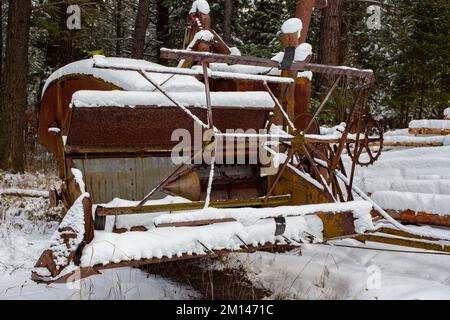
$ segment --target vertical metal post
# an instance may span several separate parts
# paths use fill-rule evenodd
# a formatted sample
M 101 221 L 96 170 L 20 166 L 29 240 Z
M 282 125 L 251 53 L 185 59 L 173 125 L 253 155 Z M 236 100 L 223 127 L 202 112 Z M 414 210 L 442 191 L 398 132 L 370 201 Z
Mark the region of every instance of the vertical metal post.
M 207 110 L 208 126 L 210 129 L 214 128 L 213 118 L 211 102 L 210 88 L 209 83 L 208 67 L 206 62 L 203 62 L 202 65 L 204 78 L 205 90 L 206 98 Z

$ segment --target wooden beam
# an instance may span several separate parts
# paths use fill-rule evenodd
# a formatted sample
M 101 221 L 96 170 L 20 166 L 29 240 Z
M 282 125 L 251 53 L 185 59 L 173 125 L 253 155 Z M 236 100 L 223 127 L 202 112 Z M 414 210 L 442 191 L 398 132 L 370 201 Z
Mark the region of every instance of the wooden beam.
M 235 56 L 219 54 L 173 49 L 161 48 L 161 58 L 176 60 L 183 59 L 188 59 L 200 62 L 212 62 L 232 64 L 239 64 L 268 67 L 273 68 L 278 68 L 280 67 L 279 63 L 271 59 L 248 56 Z M 303 62 L 294 62 L 289 70 L 297 71 L 301 70 L 327 74 L 352 76 L 356 77 L 365 78 L 373 81 L 374 75 L 372 70 L 368 70 L 339 66 L 332 66 Z

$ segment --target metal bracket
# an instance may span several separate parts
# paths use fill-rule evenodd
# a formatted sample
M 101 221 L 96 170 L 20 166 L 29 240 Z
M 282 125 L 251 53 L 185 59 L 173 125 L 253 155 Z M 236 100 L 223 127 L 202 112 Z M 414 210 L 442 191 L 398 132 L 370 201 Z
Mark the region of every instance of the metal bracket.
M 278 236 L 283 235 L 286 229 L 286 221 L 285 217 L 277 217 L 275 218 L 274 218 L 276 225 L 275 236 Z

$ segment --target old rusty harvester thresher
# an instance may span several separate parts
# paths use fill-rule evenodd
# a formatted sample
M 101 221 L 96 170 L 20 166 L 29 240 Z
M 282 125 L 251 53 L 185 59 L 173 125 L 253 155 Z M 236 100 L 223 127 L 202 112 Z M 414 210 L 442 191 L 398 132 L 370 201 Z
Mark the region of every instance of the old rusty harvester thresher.
M 310 63 L 311 53 L 306 40 L 313 7 L 322 7 L 326 1 L 299 1 L 295 19 L 288 20 L 283 26 L 282 42 L 285 50 L 272 59 L 236 55 L 213 30 L 207 10 L 195 3 L 189 17 L 189 32 L 183 50 L 161 49 L 162 58 L 180 61 L 178 67 L 167 67 L 144 61 L 99 56 L 67 65 L 54 73 L 47 82 L 42 98 L 39 122 L 39 141 L 56 155 L 63 184 L 61 190 L 50 190 L 53 204 L 63 203 L 67 212 L 50 245 L 37 262 L 32 278 L 38 281 L 62 281 L 79 266 L 84 276 L 105 268 L 140 265 L 215 255 L 222 252 L 254 250 L 297 246 L 306 241 L 320 242 L 343 237 L 359 237 L 373 231 L 371 202 L 353 200 L 352 183 L 356 165 L 370 165 L 381 153 L 382 128 L 367 112 L 367 90 L 373 79 L 373 71 Z M 349 91 L 346 103 L 347 125 L 328 129 L 320 128 L 317 117 L 338 86 Z M 314 113 L 309 113 L 311 72 L 335 76 L 335 81 Z M 173 133 L 181 129 L 193 136 L 200 131 L 200 144 L 189 143 L 190 150 L 182 163 L 174 164 L 172 152 L 178 142 L 173 140 Z M 345 151 L 351 160 L 345 167 L 341 157 Z M 202 157 L 208 151 L 210 162 Z M 264 154 L 269 160 L 263 163 Z

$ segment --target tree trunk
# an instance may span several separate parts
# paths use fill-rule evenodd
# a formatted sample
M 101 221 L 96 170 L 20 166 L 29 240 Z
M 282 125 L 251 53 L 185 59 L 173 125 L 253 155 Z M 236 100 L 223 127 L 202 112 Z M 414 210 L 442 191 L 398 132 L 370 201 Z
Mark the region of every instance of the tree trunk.
M 169 28 L 169 17 L 170 15 L 169 8 L 163 0 L 158 0 L 156 4 L 157 15 L 156 32 L 157 42 L 156 49 L 156 53 L 157 59 L 160 63 L 165 64 L 169 61 L 163 60 L 159 58 L 159 50 L 161 46 L 165 46 L 170 47 L 167 42 L 168 42 Z
M 10 0 L 9 4 L 4 77 L 2 92 L 1 97 L 2 116 L 0 140 L 0 167 L 15 172 L 23 172 L 25 160 L 25 117 L 27 102 L 27 84 L 29 39 L 31 8 L 31 0 Z
M 230 44 L 231 42 L 232 19 L 232 0 L 225 0 L 224 3 L 224 30 L 223 39 L 225 43 Z
M 138 10 L 135 23 L 135 27 L 133 40 L 133 46 L 132 50 L 131 57 L 137 59 L 143 59 L 144 55 L 145 41 L 147 28 L 149 23 L 149 13 L 151 1 L 149 0 L 139 0 Z
M 124 9 L 122 0 L 116 0 L 115 22 L 116 26 L 116 56 L 120 56 L 122 52 L 122 43 L 124 35 L 122 24 L 122 12 Z
M 320 31 L 319 62 L 322 64 L 337 65 L 341 64 L 341 44 L 342 32 L 341 28 L 343 17 L 342 18 L 344 0 L 335 0 L 331 1 L 328 1 L 328 5 L 322 11 L 322 17 Z M 318 87 L 330 85 L 333 80 L 333 77 L 318 75 Z
M 3 0 L 0 0 L 0 18 L 1 16 L 0 25 L 0 93 L 1 91 L 2 84 L 3 66 Z M 0 122 L 1 120 L 1 114 L 0 116 Z

